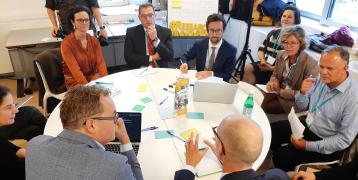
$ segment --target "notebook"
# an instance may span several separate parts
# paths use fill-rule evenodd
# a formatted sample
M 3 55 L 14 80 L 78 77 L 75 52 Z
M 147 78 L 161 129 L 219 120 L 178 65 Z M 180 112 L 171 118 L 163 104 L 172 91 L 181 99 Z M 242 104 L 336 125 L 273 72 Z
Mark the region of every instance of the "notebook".
M 135 112 L 118 112 L 120 117 L 124 120 L 125 125 L 129 138 L 131 142 L 136 155 L 138 154 L 139 147 L 141 140 L 141 126 L 142 118 L 141 113 Z M 120 143 L 117 138 L 115 140 L 108 143 L 104 145 L 105 147 L 106 151 L 110 151 L 116 153 L 120 153 Z
M 236 93 L 238 86 L 237 84 L 221 83 L 214 82 L 210 82 L 196 81 L 194 87 L 194 96 L 193 94 L 194 101 L 204 102 L 217 103 L 231 104 L 234 101 Z

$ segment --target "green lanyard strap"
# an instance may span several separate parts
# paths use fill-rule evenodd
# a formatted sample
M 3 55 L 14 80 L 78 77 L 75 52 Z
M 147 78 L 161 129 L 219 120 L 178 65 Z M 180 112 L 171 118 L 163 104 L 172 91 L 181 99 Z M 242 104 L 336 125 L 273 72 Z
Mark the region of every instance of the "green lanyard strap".
M 321 84 L 320 87 L 320 91 L 319 96 L 316 102 L 317 103 L 314 103 L 312 107 L 312 111 L 311 111 L 312 113 L 316 112 L 316 110 L 324 105 L 329 101 L 335 97 L 335 96 L 339 94 L 339 91 L 335 91 L 335 94 L 334 94 L 330 97 L 324 100 L 322 98 L 322 102 L 320 102 L 321 100 L 322 95 L 323 97 L 323 90 L 324 90 L 326 85 L 325 84 Z

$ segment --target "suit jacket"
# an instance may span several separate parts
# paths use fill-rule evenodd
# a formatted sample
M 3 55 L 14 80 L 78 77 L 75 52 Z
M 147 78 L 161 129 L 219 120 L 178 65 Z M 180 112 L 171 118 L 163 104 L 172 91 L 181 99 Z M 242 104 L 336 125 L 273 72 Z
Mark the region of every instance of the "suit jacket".
M 102 179 L 111 180 L 126 180 L 143 179 L 140 166 L 133 150 L 120 154 L 104 151 L 94 140 L 87 136 L 78 132 L 68 130 L 64 129 L 56 138 L 43 135 L 33 138 L 28 145 L 25 163 L 26 169 L 26 179 L 31 180 L 46 180 L 50 179 L 55 180 L 81 179 L 96 180 Z
M 220 47 L 218 52 L 212 69 L 214 73 L 214 76 L 223 78 L 224 81 L 228 81 L 230 79 L 232 71 L 233 71 L 235 63 L 236 52 L 236 48 L 223 39 L 223 41 L 221 47 Z M 185 62 L 189 60 L 196 59 L 196 70 L 198 71 L 202 71 L 204 70 L 209 46 L 209 37 L 204 39 L 196 42 L 190 50 L 185 53 L 182 57 L 182 58 Z
M 263 174 L 262 175 L 258 175 L 254 170 L 250 169 L 251 170 L 246 170 L 242 171 L 234 172 L 227 174 L 221 177 L 221 180 L 287 180 L 289 179 L 286 173 L 283 171 L 279 169 L 272 169 L 267 171 Z M 194 175 L 191 171 L 184 169 L 177 171 L 175 174 L 174 180 L 194 180 L 195 176 Z
M 301 52 L 299 56 L 299 63 L 297 67 L 294 72 L 294 76 L 292 80 L 291 87 L 292 90 L 299 90 L 302 84 L 303 80 L 311 76 L 312 74 L 312 77 L 317 77 L 319 70 L 318 62 L 315 60 L 304 51 L 301 51 Z M 284 51 L 277 52 L 275 68 L 270 80 L 271 81 L 278 81 L 279 85 L 281 86 L 284 80 L 283 73 L 285 70 L 285 58 Z M 295 107 L 296 111 L 297 109 L 294 100 L 295 96 L 291 94 L 284 97 L 277 98 L 286 112 L 290 112 L 291 108 L 291 107 Z
M 138 68 L 142 66 L 149 66 L 149 55 L 146 55 L 147 50 L 146 47 L 144 27 L 141 24 L 134 27 L 128 28 L 126 34 L 124 52 L 125 61 L 130 69 Z M 168 67 L 168 61 L 171 61 L 173 58 L 172 35 L 171 30 L 164 27 L 158 25 L 154 25 L 157 31 L 157 35 L 160 40 L 160 42 L 154 50 L 160 54 L 161 60 L 157 61 L 159 67 Z

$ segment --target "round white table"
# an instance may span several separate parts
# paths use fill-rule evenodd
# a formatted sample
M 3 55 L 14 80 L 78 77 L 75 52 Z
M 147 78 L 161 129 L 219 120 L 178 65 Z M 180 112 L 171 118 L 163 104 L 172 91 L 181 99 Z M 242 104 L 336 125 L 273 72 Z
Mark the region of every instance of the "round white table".
M 189 97 L 188 112 L 200 112 L 204 113 L 204 120 L 188 119 L 183 116 L 162 120 L 158 111 L 159 107 L 174 108 L 174 89 L 169 88 L 169 85 L 173 84 L 180 73 L 178 69 L 166 69 L 162 68 L 154 69 L 150 68 L 142 74 L 141 78 L 137 75 L 144 69 L 131 70 L 113 74 L 102 78 L 97 81 L 114 83 L 115 88 L 120 89 L 121 93 L 112 96 L 116 106 L 116 110 L 120 112 L 133 112 L 133 107 L 138 104 L 146 106 L 142 112 L 142 128 L 154 126 L 159 127 L 155 131 L 162 130 L 173 130 L 178 137 L 180 133 L 186 130 L 194 128 L 200 132 L 201 138 L 212 139 L 213 135 L 211 127 L 218 125 L 223 118 L 232 113 L 241 113 L 247 95 L 239 89 L 238 90 L 233 104 L 225 104 L 201 102 L 194 102 L 192 96 L 193 86 L 189 87 Z M 165 179 L 173 179 L 175 172 L 180 169 L 185 162 L 185 150 L 184 143 L 176 138 L 155 139 L 154 131 L 143 131 L 141 135 L 141 142 L 139 151 L 137 156 L 141 166 L 144 178 L 148 180 Z M 269 122 L 265 114 L 259 105 L 255 103 L 251 119 L 258 123 L 263 132 L 264 138 L 263 148 L 259 157 L 252 167 L 256 169 L 261 165 L 265 158 L 270 147 L 271 135 L 271 131 Z M 59 104 L 51 114 L 46 125 L 44 134 L 54 136 L 56 136 L 63 130 L 59 115 Z M 199 179 L 220 179 L 221 173 L 216 173 L 211 175 L 202 177 Z M 144 104 L 139 100 L 145 97 L 149 97 L 154 101 Z M 187 77 L 195 77 L 195 71 L 188 71 Z M 141 85 L 148 88 L 145 92 L 138 91 Z M 219 92 L 211 92 L 208 89 L 208 93 L 221 93 Z M 158 105 L 167 97 L 162 105 Z M 162 90 L 164 88 L 170 89 L 168 91 Z

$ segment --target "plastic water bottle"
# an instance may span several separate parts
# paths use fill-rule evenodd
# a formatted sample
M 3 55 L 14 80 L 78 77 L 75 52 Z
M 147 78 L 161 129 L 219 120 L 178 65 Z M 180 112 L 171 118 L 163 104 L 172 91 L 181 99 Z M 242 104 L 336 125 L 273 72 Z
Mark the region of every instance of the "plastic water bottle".
M 253 93 L 254 92 L 250 92 L 249 95 L 246 100 L 244 104 L 243 113 L 243 115 L 249 118 L 251 118 L 252 111 L 254 106 Z

